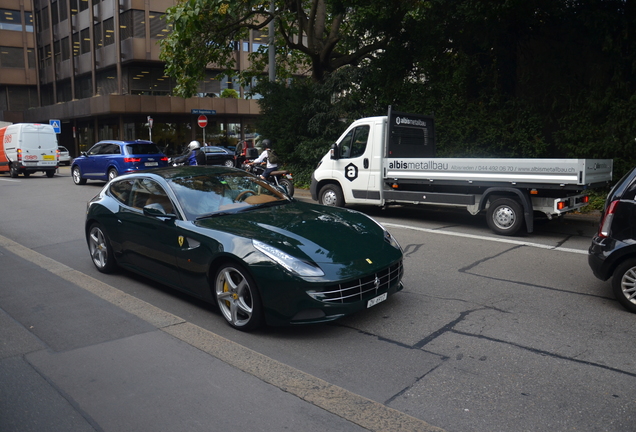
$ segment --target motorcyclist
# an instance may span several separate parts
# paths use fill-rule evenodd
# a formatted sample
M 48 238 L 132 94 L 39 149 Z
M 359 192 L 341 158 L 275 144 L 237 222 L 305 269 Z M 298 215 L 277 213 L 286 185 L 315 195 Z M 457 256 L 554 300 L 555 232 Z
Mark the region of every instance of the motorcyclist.
M 259 156 L 258 158 L 247 164 L 256 164 L 264 162 L 266 159 L 266 168 L 263 172 L 260 177 L 267 180 L 271 172 L 275 171 L 278 167 L 278 159 L 272 147 L 273 147 L 271 141 L 268 139 L 266 139 L 261 142 L 265 149 Z
M 201 144 L 197 141 L 193 139 L 188 146 L 190 153 L 188 157 L 187 164 L 190 165 L 206 165 L 205 154 L 201 149 Z

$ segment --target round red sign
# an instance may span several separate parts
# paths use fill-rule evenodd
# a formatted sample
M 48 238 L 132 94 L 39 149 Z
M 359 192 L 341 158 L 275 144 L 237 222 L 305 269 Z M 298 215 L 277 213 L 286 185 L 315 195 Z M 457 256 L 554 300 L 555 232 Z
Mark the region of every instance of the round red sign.
M 206 127 L 207 123 L 207 117 L 204 115 L 200 115 L 198 118 L 198 123 L 199 127 L 203 128 Z

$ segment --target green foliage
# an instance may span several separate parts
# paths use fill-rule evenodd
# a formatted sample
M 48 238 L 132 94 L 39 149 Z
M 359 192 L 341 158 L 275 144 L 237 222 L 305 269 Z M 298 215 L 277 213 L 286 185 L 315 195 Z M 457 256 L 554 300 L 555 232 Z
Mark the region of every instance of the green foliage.
M 313 79 L 265 83 L 257 90 L 265 96 L 260 101 L 263 114 L 258 128 L 279 145 L 280 156 L 304 179 L 351 119 L 369 115 L 383 115 L 389 104 L 396 109 L 435 115 L 439 156 L 498 157 L 614 158 L 615 180 L 636 163 L 635 141 L 636 135 L 636 7 L 622 0 L 517 0 L 495 1 L 453 0 L 345 0 L 311 0 L 296 2 L 276 1 L 278 76 L 284 79 L 305 70 Z M 208 63 L 234 69 L 233 41 L 243 40 L 251 28 L 262 28 L 270 17 L 267 5 L 254 1 L 187 0 L 170 9 L 167 16 L 175 31 L 162 42 L 162 57 L 167 63 L 167 72 L 178 79 L 178 95 L 192 94 Z M 266 49 L 252 55 L 253 75 L 261 74 L 266 66 Z M 310 10 L 316 10 L 316 21 L 307 20 Z
M 238 99 L 239 97 L 239 93 L 234 89 L 225 88 L 221 93 L 220 97 L 223 98 L 233 98 Z

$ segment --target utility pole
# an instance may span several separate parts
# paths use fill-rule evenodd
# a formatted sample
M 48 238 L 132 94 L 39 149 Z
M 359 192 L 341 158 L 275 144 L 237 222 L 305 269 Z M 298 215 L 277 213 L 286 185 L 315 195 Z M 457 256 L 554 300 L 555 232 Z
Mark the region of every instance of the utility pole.
M 268 48 L 269 60 L 269 78 L 270 82 L 274 82 L 276 78 L 275 48 L 275 21 L 272 19 L 268 25 L 269 33 L 269 44 Z M 270 13 L 273 17 L 275 10 L 275 5 L 274 0 L 272 0 L 270 4 Z

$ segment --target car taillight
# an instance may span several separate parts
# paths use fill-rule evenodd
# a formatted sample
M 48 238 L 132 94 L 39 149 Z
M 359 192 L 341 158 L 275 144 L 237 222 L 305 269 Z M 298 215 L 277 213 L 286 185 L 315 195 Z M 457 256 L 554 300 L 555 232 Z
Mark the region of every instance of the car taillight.
M 56 151 L 56 156 L 57 160 L 59 160 L 60 152 L 60 151 L 58 148 Z
M 611 202 L 606 211 L 601 222 L 599 227 L 598 236 L 604 238 L 609 236 L 612 222 L 614 215 L 616 207 L 619 202 L 620 201 L 616 200 Z
M 20 163 L 22 160 L 22 151 L 21 149 L 17 149 L 17 159 Z
M 165 156 L 161 158 L 161 161 L 168 162 L 169 158 L 166 156 Z
M 129 163 L 136 162 L 140 162 L 141 160 L 141 158 L 134 158 L 126 157 L 128 158 L 124 158 L 124 162 Z

